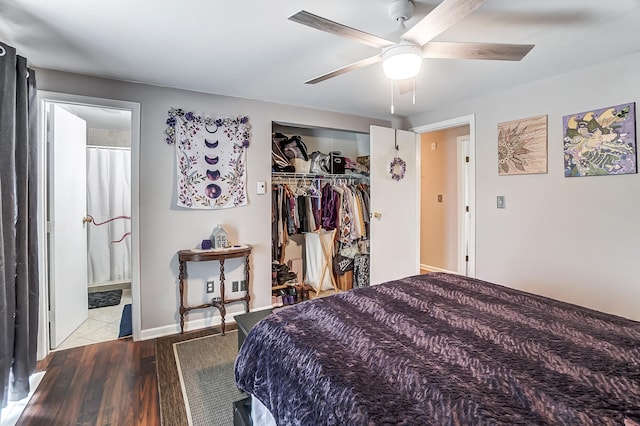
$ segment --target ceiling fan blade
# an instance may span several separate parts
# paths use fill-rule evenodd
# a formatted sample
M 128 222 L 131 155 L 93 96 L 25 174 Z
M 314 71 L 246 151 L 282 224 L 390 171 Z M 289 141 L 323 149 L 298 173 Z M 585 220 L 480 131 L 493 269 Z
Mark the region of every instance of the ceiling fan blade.
M 441 3 L 403 35 L 402 38 L 406 40 L 411 41 L 421 46 L 428 42 L 462 19 L 470 13 L 482 5 L 487 0 L 443 0 Z
M 305 80 L 305 84 L 315 84 L 326 80 L 343 74 L 353 70 L 377 63 L 382 61 L 382 54 L 376 55 L 335 70 L 317 77 L 313 79 L 306 81 Z
M 343 37 L 351 39 L 376 48 L 381 48 L 396 44 L 393 42 L 382 38 L 338 23 L 319 16 L 303 10 L 301 10 L 288 18 L 289 20 L 326 32 Z
M 534 46 L 530 44 L 510 44 L 492 43 L 470 42 L 430 42 L 422 47 L 422 54 L 424 58 L 464 59 L 496 60 L 519 61 L 524 58 Z

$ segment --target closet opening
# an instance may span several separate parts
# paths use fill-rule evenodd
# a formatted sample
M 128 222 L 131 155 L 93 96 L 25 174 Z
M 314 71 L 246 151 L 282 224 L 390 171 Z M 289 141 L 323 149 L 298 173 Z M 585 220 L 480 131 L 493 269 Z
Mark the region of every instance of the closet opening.
M 370 210 L 369 197 L 369 135 L 347 131 L 274 123 L 272 125 L 272 305 L 276 307 L 293 304 L 309 299 L 369 285 Z

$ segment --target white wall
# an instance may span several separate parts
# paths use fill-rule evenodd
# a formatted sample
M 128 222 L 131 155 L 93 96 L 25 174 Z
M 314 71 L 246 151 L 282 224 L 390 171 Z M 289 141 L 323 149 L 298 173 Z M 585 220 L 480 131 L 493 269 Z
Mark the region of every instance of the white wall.
M 270 227 L 271 203 L 269 195 L 256 195 L 256 181 L 270 181 L 271 161 L 271 137 L 272 121 L 291 123 L 368 133 L 370 124 L 390 126 L 389 122 L 297 107 L 132 83 L 121 82 L 42 69 L 37 69 L 38 89 L 57 92 L 136 102 L 141 103 L 140 182 L 140 274 L 141 325 L 143 339 L 178 331 L 178 271 L 177 250 L 195 247 L 201 240 L 208 237 L 216 224 L 224 225 L 233 241 L 254 246 L 251 267 L 253 285 L 252 309 L 271 307 Z M 252 128 L 251 145 L 247 152 L 247 172 L 248 206 L 224 210 L 188 210 L 175 207 L 175 182 L 174 147 L 164 143 L 167 112 L 172 106 L 219 117 L 248 115 Z M 210 278 L 218 279 L 218 263 L 208 262 L 204 264 L 189 264 L 190 303 L 201 303 L 211 298 L 205 292 L 205 281 Z M 242 262 L 236 259 L 225 262 L 228 290 L 232 280 L 242 279 Z M 187 320 L 202 320 L 212 315 L 212 311 L 195 311 L 187 316 Z M 243 311 L 242 304 L 228 306 L 227 315 Z M 210 318 L 204 322 L 215 323 L 217 318 Z
M 476 114 L 476 252 L 476 276 L 480 278 L 634 319 L 640 321 L 640 281 L 638 264 L 640 260 L 640 178 L 638 174 L 617 176 L 565 178 L 563 170 L 562 116 L 574 113 L 640 100 L 640 52 L 588 68 L 524 85 L 509 91 L 450 105 L 412 117 L 405 123 L 409 128 L 470 114 Z M 497 124 L 501 122 L 548 113 L 548 175 L 497 176 Z M 496 209 L 496 195 L 505 195 L 506 210 Z

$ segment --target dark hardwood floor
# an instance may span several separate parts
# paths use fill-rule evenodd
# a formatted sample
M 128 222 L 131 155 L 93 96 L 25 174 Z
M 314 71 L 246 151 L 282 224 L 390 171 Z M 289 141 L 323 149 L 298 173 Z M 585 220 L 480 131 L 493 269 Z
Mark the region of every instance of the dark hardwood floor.
M 131 338 L 118 340 L 53 352 L 44 360 L 38 363 L 37 371 L 46 371 L 45 375 L 19 420 L 17 425 L 160 425 L 160 419 L 156 369 L 155 340 L 133 342 Z

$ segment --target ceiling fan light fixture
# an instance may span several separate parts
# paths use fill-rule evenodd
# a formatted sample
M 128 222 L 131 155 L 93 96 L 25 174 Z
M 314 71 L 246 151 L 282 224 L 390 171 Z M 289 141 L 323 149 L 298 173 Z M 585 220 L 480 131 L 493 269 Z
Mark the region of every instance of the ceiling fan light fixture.
M 394 80 L 402 80 L 415 77 L 419 73 L 422 63 L 422 59 L 420 46 L 404 41 L 398 44 L 388 47 L 383 52 L 383 71 L 388 78 Z

